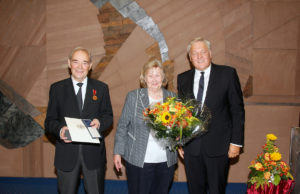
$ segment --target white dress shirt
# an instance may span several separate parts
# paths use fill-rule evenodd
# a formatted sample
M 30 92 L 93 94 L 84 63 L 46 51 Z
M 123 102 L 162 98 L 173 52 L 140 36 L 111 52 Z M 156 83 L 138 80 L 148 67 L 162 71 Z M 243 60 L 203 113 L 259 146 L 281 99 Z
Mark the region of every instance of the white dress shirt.
M 203 104 L 205 100 L 207 90 L 209 81 L 210 73 L 211 69 L 211 65 L 203 71 L 198 71 L 200 70 L 195 69 L 194 81 L 193 88 L 194 95 L 196 98 L 198 94 L 199 82 L 199 81 L 201 77 L 201 72 L 204 72 L 204 89 L 203 94 L 202 101 L 201 103 Z
M 82 88 L 81 86 L 82 98 L 82 106 L 84 106 L 84 102 L 86 93 L 87 85 L 87 78 L 88 80 L 87 76 L 81 83 L 83 83 Z M 71 78 L 72 80 L 75 93 L 75 96 L 78 92 L 80 87 L 76 84 L 80 82 L 76 81 L 71 75 Z

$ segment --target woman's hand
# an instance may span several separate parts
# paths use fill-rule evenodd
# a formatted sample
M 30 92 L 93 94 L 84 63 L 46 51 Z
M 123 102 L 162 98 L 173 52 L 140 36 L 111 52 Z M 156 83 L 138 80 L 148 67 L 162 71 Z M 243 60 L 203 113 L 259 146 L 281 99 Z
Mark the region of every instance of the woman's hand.
M 182 147 L 179 147 L 178 150 L 178 152 L 181 158 L 184 159 L 184 151 Z
M 120 171 L 123 166 L 121 162 L 121 155 L 115 154 L 117 155 L 114 155 L 113 161 L 116 169 L 118 173 L 119 171 L 120 173 Z

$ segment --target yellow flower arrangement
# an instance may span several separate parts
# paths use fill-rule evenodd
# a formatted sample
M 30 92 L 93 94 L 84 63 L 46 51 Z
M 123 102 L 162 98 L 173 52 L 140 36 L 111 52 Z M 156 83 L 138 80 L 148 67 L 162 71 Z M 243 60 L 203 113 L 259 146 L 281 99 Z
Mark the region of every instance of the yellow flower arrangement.
M 277 137 L 273 134 L 267 134 L 266 136 L 267 140 L 269 140 L 273 141 L 277 140 Z
M 167 101 L 163 103 L 157 103 L 153 106 L 146 108 L 143 112 L 144 117 L 150 126 L 155 132 L 155 136 L 158 138 L 162 138 L 167 140 L 166 146 L 173 150 L 180 146 L 184 145 L 187 142 L 194 137 L 207 131 L 207 125 L 210 118 L 210 112 L 206 109 L 202 110 L 200 114 L 199 103 L 194 100 L 189 100 L 184 102 L 174 97 L 171 98 L 167 98 Z
M 263 148 L 263 152 L 257 155 L 257 156 L 256 160 L 251 162 L 251 164 L 248 168 L 250 169 L 248 184 L 250 186 L 255 184 L 257 190 L 260 186 L 262 190 L 263 189 L 265 185 L 269 185 L 270 182 L 276 186 L 280 183 L 281 180 L 293 180 L 293 178 L 290 172 L 289 173 L 290 169 L 289 167 L 285 162 L 281 161 L 282 156 L 281 155 L 278 148 L 274 144 L 275 140 L 277 140 L 277 137 L 273 134 L 267 134 L 266 137 L 267 140 L 266 143 L 262 148 Z
M 274 152 L 273 154 L 272 152 L 270 156 L 271 160 L 276 161 L 282 160 L 281 159 L 281 154 L 278 152 Z

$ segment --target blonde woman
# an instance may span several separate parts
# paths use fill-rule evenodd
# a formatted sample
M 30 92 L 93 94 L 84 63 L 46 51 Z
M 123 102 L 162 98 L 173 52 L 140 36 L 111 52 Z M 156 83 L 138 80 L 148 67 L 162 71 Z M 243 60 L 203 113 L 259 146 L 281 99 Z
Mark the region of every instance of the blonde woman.
M 128 93 L 123 109 L 122 114 L 119 120 L 117 130 L 115 137 L 114 152 L 114 164 L 117 171 L 119 171 L 123 166 L 121 162 L 121 156 L 125 161 L 126 171 L 128 182 L 128 186 L 129 194 L 167 194 L 171 185 L 177 160 L 177 156 L 176 152 L 171 152 L 162 145 L 154 136 L 149 127 L 143 119 L 143 110 L 152 104 L 165 101 L 167 97 L 174 96 L 176 95 L 174 93 L 163 88 L 167 83 L 167 81 L 164 70 L 159 60 L 152 60 L 145 64 L 140 75 L 140 81 L 142 88 L 134 90 Z

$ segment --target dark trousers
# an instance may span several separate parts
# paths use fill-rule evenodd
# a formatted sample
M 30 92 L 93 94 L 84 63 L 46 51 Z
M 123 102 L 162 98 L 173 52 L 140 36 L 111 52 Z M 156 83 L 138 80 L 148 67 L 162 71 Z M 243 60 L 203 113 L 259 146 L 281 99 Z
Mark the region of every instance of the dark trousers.
M 104 194 L 104 180 L 105 170 L 105 166 L 104 164 L 102 168 L 91 170 L 87 169 L 84 163 L 82 156 L 81 147 L 80 148 L 79 158 L 75 167 L 72 171 L 68 172 L 57 169 L 58 190 L 60 194 L 76 194 L 78 189 L 79 182 L 81 173 L 82 171 L 84 183 L 84 187 L 87 194 Z
M 168 194 L 168 192 L 173 180 L 175 165 L 174 165 L 170 167 L 167 166 L 167 162 L 161 163 L 144 163 L 144 167 L 142 168 L 133 165 L 127 162 L 126 163 L 126 171 L 128 184 L 128 188 L 129 194 Z
M 187 178 L 189 191 L 190 194 L 206 194 L 208 190 L 210 194 L 225 194 L 225 191 L 227 182 L 227 178 L 229 167 L 229 160 L 227 155 L 222 156 L 218 157 L 208 157 L 206 153 L 201 148 L 200 156 L 195 156 L 191 155 L 185 152 L 184 159 Z

